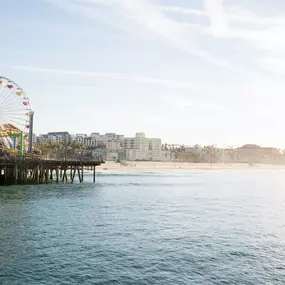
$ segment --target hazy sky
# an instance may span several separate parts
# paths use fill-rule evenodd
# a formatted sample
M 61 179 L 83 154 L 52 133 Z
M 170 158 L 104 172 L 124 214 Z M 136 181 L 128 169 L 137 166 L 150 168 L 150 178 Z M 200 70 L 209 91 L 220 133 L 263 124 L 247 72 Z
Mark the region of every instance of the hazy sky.
M 115 132 L 131 136 L 136 132 L 143 131 L 149 136 L 160 137 L 168 143 L 236 145 L 247 143 L 285 147 L 285 135 L 283 127 L 285 120 L 285 36 L 285 0 L 279 0 L 91 0 L 10 0 L 1 2 L 1 49 L 0 74 L 12 79 L 22 86 L 30 98 L 35 114 L 35 133 L 66 130 L 72 133 Z

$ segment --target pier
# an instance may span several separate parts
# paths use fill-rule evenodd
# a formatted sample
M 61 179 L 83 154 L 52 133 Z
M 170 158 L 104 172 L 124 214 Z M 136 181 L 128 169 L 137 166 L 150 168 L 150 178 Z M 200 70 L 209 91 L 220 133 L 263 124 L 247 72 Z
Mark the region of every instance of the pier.
M 88 169 L 93 171 L 93 181 L 95 184 L 96 176 L 96 167 L 104 163 L 104 161 L 81 161 L 75 160 L 71 161 L 53 160 L 47 160 L 36 158 L 27 158 L 23 157 L 18 159 L 10 160 L 0 160 L 0 185 L 33 184 L 41 184 L 54 182 L 55 183 L 74 183 L 75 179 L 78 178 L 79 182 L 82 183 L 84 182 L 84 170 Z

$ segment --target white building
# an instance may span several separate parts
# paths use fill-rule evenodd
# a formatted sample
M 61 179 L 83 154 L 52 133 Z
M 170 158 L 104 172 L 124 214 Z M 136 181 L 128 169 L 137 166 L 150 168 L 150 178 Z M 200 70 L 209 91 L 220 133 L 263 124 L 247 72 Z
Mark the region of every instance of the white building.
M 96 147 L 98 144 L 100 140 L 100 135 L 96 133 L 92 133 L 89 137 L 87 134 L 77 134 L 73 136 L 72 137 L 72 141 L 79 143 L 87 147 Z
M 116 133 L 106 133 L 105 136 L 108 142 L 109 141 L 114 141 L 118 138 L 117 137 Z
M 118 135 L 115 133 L 107 133 L 103 135 L 97 132 L 94 132 L 89 135 L 81 133 L 75 135 L 71 135 L 67 132 L 49 132 L 51 133 L 40 135 L 38 138 L 38 143 L 48 142 L 55 143 L 60 143 L 64 141 L 70 141 L 79 143 L 89 148 L 94 148 L 100 146 L 106 146 L 107 149 L 112 150 L 119 150 L 122 148 L 122 144 L 124 139 L 124 135 Z
M 121 149 L 121 145 L 122 139 L 125 137 L 122 135 L 117 135 L 114 133 L 107 133 L 103 135 L 99 135 L 101 134 L 94 132 L 89 135 L 85 134 L 77 134 L 73 136 L 72 137 L 72 141 L 75 141 L 82 144 L 87 147 L 96 147 L 100 145 L 106 145 L 106 148 L 109 149 L 116 150 Z
M 32 143 L 35 144 L 37 143 L 37 138 L 36 134 L 33 133 L 32 139 Z
M 67 132 L 50 132 L 47 134 L 41 134 L 37 139 L 37 143 L 49 142 L 56 143 L 60 143 L 64 141 L 70 141 L 71 139 L 71 137 L 69 133 Z
M 162 152 L 161 150 L 161 158 L 160 160 L 165 162 L 173 160 L 172 159 L 171 151 L 167 150 L 163 150 Z
M 88 136 L 89 137 L 85 137 L 84 141 L 84 145 L 88 147 L 96 147 L 98 145 L 98 141 L 97 141 L 96 137 Z
M 46 141 L 46 135 L 40 134 L 37 138 L 37 143 L 41 143 L 45 141 Z
M 100 135 L 99 133 L 93 133 L 90 135 L 96 137 L 98 143 L 105 144 L 108 142 L 122 142 L 124 138 L 124 135 L 118 135 L 115 133 L 108 133 Z
M 106 148 L 112 150 L 118 150 L 122 148 L 121 145 L 121 143 L 117 141 L 108 141 L 106 144 Z
M 76 134 L 74 140 L 75 138 L 75 141 L 81 144 L 84 144 L 85 143 L 85 139 L 87 136 L 87 134 Z
M 148 138 L 149 144 L 149 156 L 150 160 L 161 160 L 161 139 L 154 138 L 150 138 L 149 140 Z
M 120 142 L 122 142 L 124 139 L 124 135 L 116 135 L 116 140 Z
M 95 142 L 100 142 L 101 138 L 100 134 L 98 133 L 91 133 L 90 137 L 91 137 L 97 141 Z
M 125 149 L 126 155 L 126 159 L 129 160 L 161 160 L 161 139 L 155 138 L 146 138 L 144 133 L 137 133 L 135 137 L 133 138 L 125 138 L 123 142 L 123 148 Z
M 42 134 L 37 137 L 36 140 L 37 143 L 44 143 L 48 142 L 55 143 L 60 143 L 64 141 L 65 140 L 69 141 L 70 139 L 70 135 L 68 133 L 64 132 L 56 132 L 54 133 Z

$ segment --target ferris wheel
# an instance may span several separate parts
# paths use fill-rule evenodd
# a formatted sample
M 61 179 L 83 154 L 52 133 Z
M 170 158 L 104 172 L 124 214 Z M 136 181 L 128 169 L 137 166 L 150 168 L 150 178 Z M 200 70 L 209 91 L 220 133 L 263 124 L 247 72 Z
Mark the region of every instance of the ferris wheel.
M 32 137 L 32 131 L 31 117 L 33 117 L 33 113 L 31 108 L 29 99 L 22 88 L 13 81 L 5 77 L 0 76 L 0 145 L 3 145 L 7 148 L 14 148 L 19 147 L 23 152 L 23 148 L 29 147 L 28 146 L 29 137 L 31 143 Z

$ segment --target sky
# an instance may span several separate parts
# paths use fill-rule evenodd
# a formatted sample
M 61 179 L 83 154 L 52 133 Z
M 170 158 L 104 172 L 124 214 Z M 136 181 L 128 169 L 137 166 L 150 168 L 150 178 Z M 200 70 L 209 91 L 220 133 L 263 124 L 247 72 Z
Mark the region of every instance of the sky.
M 13 80 L 26 91 L 35 114 L 35 132 L 39 134 L 51 131 L 67 131 L 71 133 L 112 132 L 133 136 L 137 132 L 144 132 L 150 137 L 160 137 L 166 143 L 234 146 L 253 143 L 265 146 L 285 147 L 285 134 L 283 130 L 285 119 L 285 36 L 285 0 L 81 0 L 10 0 L 1 2 L 1 32 L 1 49 L 0 74 Z

